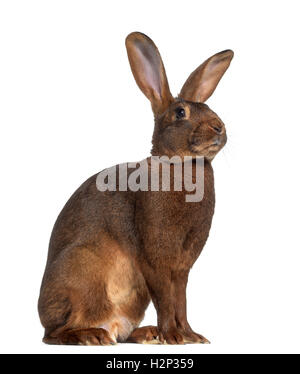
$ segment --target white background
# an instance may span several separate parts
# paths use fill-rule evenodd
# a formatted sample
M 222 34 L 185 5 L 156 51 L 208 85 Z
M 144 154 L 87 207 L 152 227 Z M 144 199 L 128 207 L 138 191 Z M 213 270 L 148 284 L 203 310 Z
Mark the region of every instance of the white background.
M 2 1 L 0 5 L 0 35 L 1 217 L 0 281 L 1 289 L 1 331 L 0 352 L 65 353 L 164 353 L 252 353 L 299 352 L 300 279 L 299 212 L 299 83 L 300 54 L 299 49 L 299 1 L 154 1 Z M 111 347 L 65 347 L 47 346 L 41 343 L 43 332 L 37 313 L 37 301 L 47 253 L 48 240 L 57 215 L 73 191 L 92 174 L 117 163 L 142 159 L 150 154 L 153 123 L 150 105 L 135 84 L 128 64 L 124 40 L 131 31 L 141 31 L 149 35 L 157 44 L 164 60 L 172 92 L 176 95 L 190 72 L 209 56 L 227 48 L 235 50 L 234 60 L 208 104 L 226 122 L 229 140 L 227 146 L 214 160 L 217 206 L 210 237 L 204 251 L 192 270 L 188 290 L 188 305 L 190 322 L 194 329 L 211 340 L 212 345 L 152 346 L 121 344 Z M 148 310 L 144 324 L 155 323 L 155 313 L 153 307 Z

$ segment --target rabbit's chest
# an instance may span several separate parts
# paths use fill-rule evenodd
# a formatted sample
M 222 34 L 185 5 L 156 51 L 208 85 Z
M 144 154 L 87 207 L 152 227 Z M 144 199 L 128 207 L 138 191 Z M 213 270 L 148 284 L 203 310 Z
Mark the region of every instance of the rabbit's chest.
M 167 263 L 177 268 L 183 267 L 184 268 L 190 267 L 196 260 L 201 252 L 209 234 L 215 205 L 214 185 L 212 169 L 209 167 L 205 174 L 204 193 L 200 201 L 192 202 L 186 202 L 187 191 L 153 192 L 149 192 L 142 194 L 137 202 L 136 211 L 136 223 L 142 244 L 142 251 L 146 256 L 150 262 L 159 262 Z
M 214 191 L 207 191 L 206 195 L 201 203 L 195 203 L 185 208 L 184 216 L 181 217 L 181 227 L 178 225 L 178 230 L 177 245 L 180 246 L 179 255 L 181 263 L 183 267 L 191 267 L 199 256 L 207 240 L 211 226 L 214 210 L 215 200 Z

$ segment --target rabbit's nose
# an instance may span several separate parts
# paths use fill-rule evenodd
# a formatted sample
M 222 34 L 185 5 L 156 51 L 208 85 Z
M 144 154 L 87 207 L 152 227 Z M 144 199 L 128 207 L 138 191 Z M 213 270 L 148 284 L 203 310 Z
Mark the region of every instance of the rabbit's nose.
M 209 127 L 211 127 L 211 129 L 213 129 L 217 134 L 221 134 L 223 131 L 223 126 L 213 125 Z

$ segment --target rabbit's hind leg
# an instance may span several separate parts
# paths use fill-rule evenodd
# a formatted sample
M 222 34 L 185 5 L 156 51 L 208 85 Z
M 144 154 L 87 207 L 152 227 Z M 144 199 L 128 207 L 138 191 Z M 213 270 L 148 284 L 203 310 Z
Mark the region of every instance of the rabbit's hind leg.
M 132 331 L 138 326 L 144 315 L 145 310 L 149 303 L 150 298 L 143 278 L 136 266 L 134 260 L 114 241 L 106 237 L 98 247 L 88 246 L 72 248 L 62 251 L 58 257 L 47 267 L 39 301 L 39 310 L 41 321 L 45 329 L 45 336 L 43 341 L 48 344 L 97 345 L 112 344 L 118 341 L 125 341 Z
M 108 299 L 105 289 L 105 279 L 96 272 L 96 258 L 92 255 L 78 248 L 72 251 L 72 255 L 68 254 L 64 254 L 55 264 L 47 269 L 44 281 L 42 287 L 39 302 L 39 312 L 42 324 L 45 328 L 45 334 L 43 342 L 47 344 L 70 345 L 103 345 L 114 344 L 117 342 L 108 330 L 98 328 L 102 321 L 111 319 L 113 315 L 115 307 Z M 76 256 L 80 252 L 80 259 Z
M 111 345 L 116 344 L 115 340 L 110 336 L 109 332 L 103 329 L 99 328 L 100 329 L 94 328 L 88 328 L 90 329 L 71 330 L 65 331 L 57 335 L 57 337 L 53 337 L 45 336 L 43 342 L 50 345 Z

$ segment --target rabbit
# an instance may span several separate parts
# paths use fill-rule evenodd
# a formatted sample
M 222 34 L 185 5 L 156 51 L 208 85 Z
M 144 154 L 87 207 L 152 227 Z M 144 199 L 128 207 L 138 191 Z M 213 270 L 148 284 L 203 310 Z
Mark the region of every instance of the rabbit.
M 212 94 L 233 58 L 233 52 L 228 50 L 215 54 L 198 67 L 188 78 L 177 97 L 173 97 L 170 91 L 165 69 L 159 52 L 153 41 L 143 33 L 133 32 L 126 37 L 126 45 L 130 66 L 138 87 L 150 101 L 154 115 L 154 129 L 151 156 L 146 159 L 151 170 L 150 157 L 191 157 L 193 172 L 195 172 L 194 158 L 202 156 L 204 173 L 204 195 L 200 202 L 186 202 L 186 190 L 177 191 L 171 186 L 171 191 L 119 191 L 98 191 L 96 174 L 83 183 L 71 197 L 59 215 L 53 229 L 49 245 L 48 257 L 39 297 L 38 307 L 40 319 L 45 331 L 43 342 L 47 344 L 72 345 L 107 345 L 119 342 L 168 344 L 209 343 L 206 338 L 192 329 L 187 319 L 186 290 L 190 269 L 199 256 L 207 240 L 214 212 L 215 200 L 212 160 L 225 144 L 227 139 L 223 121 L 204 103 Z M 157 326 L 139 327 L 150 301 L 154 304 L 157 314 Z

